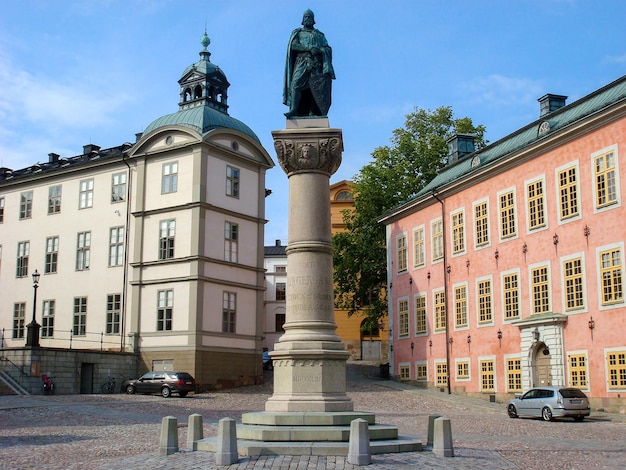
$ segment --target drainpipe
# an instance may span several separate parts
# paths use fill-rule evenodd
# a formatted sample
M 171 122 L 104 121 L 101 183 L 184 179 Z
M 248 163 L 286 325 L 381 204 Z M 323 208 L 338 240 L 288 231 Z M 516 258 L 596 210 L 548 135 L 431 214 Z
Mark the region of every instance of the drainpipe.
M 126 314 L 127 296 L 128 286 L 128 268 L 129 246 L 129 237 L 130 227 L 131 209 L 132 187 L 132 173 L 131 168 L 126 159 L 126 151 L 122 151 L 122 160 L 126 165 L 128 169 L 127 186 L 126 224 L 124 245 L 123 276 L 122 296 L 121 307 L 121 321 L 120 344 L 121 352 L 124 352 L 125 344 Z
M 446 350 L 447 380 L 447 384 L 448 394 L 451 394 L 451 383 L 450 379 L 451 375 L 450 362 L 449 324 L 449 309 L 448 277 L 447 268 L 448 264 L 447 255 L 446 226 L 445 207 L 444 203 L 438 196 L 434 190 L 431 195 L 441 204 L 442 218 L 443 249 L 444 290 L 445 299 L 445 328 Z

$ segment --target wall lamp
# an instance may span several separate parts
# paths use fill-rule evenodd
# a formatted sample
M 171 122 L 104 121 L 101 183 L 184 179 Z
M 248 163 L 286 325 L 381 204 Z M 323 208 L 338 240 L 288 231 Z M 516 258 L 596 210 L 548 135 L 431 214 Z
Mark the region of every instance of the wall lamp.
M 593 332 L 595 328 L 595 321 L 594 321 L 592 316 L 591 315 L 589 322 L 588 321 L 588 326 L 590 330 L 592 341 L 593 339 Z
M 501 342 L 503 335 L 501 330 L 499 329 L 497 333 L 497 337 L 499 341 L 500 347 L 501 349 Z
M 540 333 L 538 329 L 539 328 L 535 328 L 534 332 L 533 330 L 533 335 L 534 341 L 538 342 L 540 338 Z
M 468 335 L 467 337 L 467 341 L 468 345 L 471 344 L 471 335 Z
M 411 354 L 413 357 L 414 346 L 415 348 L 414 342 L 411 342 L 410 346 L 411 348 Z

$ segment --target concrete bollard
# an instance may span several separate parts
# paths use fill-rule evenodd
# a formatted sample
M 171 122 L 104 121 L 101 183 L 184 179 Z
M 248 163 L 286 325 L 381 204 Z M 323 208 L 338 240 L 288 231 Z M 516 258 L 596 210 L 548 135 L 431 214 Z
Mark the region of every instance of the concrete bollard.
M 237 447 L 236 426 L 235 420 L 231 418 L 224 418 L 219 420 L 217 445 L 216 460 L 216 465 L 230 465 L 238 462 L 239 459 Z
M 162 456 L 166 456 L 175 453 L 179 451 L 178 442 L 178 426 L 177 419 L 172 416 L 167 416 L 162 419 L 159 453 Z
M 367 465 L 371 464 L 371 454 L 368 423 L 365 419 L 356 419 L 351 421 L 347 462 L 353 465 Z
M 193 451 L 197 450 L 196 441 L 203 439 L 203 420 L 201 415 L 196 413 L 189 416 L 188 421 L 187 447 Z
M 434 420 L 434 439 L 432 452 L 441 457 L 453 457 L 454 455 L 453 445 L 450 420 L 447 418 L 441 417 Z
M 439 415 L 430 415 L 429 418 L 428 422 L 427 441 L 427 446 L 433 446 L 434 422 L 436 419 L 442 417 Z

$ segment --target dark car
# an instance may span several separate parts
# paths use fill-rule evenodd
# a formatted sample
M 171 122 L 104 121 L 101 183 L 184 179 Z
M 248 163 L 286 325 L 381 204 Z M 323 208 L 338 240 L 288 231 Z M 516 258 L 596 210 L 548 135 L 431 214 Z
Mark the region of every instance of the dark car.
M 196 388 L 196 384 L 195 380 L 189 373 L 183 372 L 148 372 L 139 378 L 130 380 L 124 383 L 123 389 L 129 394 L 139 393 L 154 394 L 158 393 L 167 399 L 171 394 L 175 393 L 182 397 L 186 397 L 189 392 L 195 392 Z
M 507 410 L 510 417 L 515 418 L 524 416 L 529 417 L 540 417 L 546 421 L 550 421 L 557 417 L 571 417 L 576 421 L 582 421 L 585 417 L 590 415 L 590 406 L 587 396 L 580 390 L 576 388 L 572 388 L 547 386 L 530 389 L 522 396 L 514 399 L 509 402 Z

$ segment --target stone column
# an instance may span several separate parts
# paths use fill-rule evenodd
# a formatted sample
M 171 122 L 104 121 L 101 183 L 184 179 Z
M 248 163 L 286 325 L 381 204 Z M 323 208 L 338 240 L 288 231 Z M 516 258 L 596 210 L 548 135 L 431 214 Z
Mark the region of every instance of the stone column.
M 349 354 L 335 331 L 333 274 L 329 190 L 329 178 L 339 168 L 343 146 L 341 129 L 331 129 L 326 118 L 311 119 L 288 119 L 286 129 L 272 132 L 279 162 L 289 179 L 289 206 L 288 223 L 286 313 L 285 333 L 279 340 L 271 354 L 274 365 L 274 394 L 266 404 L 266 411 L 279 412 L 321 411 L 353 411 L 353 404 L 346 394 L 346 364 Z

